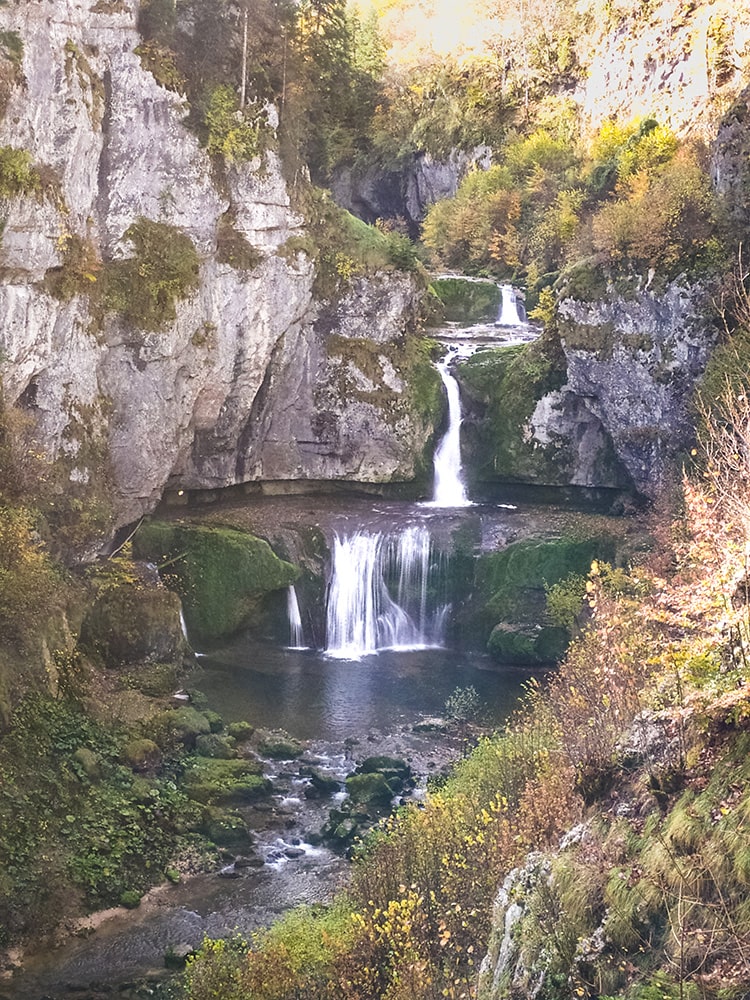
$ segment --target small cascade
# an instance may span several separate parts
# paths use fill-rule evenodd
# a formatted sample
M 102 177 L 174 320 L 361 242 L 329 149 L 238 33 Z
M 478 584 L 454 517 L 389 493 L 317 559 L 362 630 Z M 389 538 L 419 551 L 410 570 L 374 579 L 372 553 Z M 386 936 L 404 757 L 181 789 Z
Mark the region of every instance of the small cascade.
M 287 590 L 287 609 L 290 639 L 289 648 L 294 649 L 305 649 L 304 635 L 302 622 L 297 594 L 294 586 L 290 585 Z
M 441 563 L 434 558 L 429 532 L 423 527 L 410 527 L 395 535 L 359 531 L 347 537 L 334 536 L 332 575 L 329 587 L 327 609 L 327 654 L 338 658 L 357 659 L 384 649 L 411 649 L 442 645 L 448 604 L 430 610 L 430 587 L 439 582 Z
M 500 287 L 502 297 L 497 321 L 495 325 L 504 326 L 522 326 L 525 322 L 525 310 L 515 289 L 509 284 L 505 284 Z
M 430 506 L 443 507 L 459 507 L 470 506 L 472 502 L 468 499 L 462 472 L 460 441 L 460 432 L 462 420 L 459 386 L 457 381 L 450 372 L 450 365 L 460 351 L 454 346 L 437 365 L 448 398 L 448 427 L 434 454 L 434 492 Z

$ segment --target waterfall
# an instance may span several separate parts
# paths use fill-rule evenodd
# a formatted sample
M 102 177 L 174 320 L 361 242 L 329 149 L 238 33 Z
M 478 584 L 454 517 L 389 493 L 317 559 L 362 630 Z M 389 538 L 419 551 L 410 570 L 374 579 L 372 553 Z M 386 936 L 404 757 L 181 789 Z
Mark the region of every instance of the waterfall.
M 497 321 L 497 325 L 506 326 L 519 326 L 524 324 L 525 320 L 521 313 L 525 313 L 523 306 L 519 301 L 515 289 L 509 284 L 505 284 L 500 287 L 502 298 Z
M 302 649 L 306 648 L 304 641 L 304 635 L 302 622 L 298 600 L 295 587 L 291 584 L 287 590 L 287 608 L 290 637 L 289 647 L 293 649 Z
M 338 658 L 357 659 L 382 649 L 410 649 L 442 645 L 448 606 L 444 604 L 430 611 L 430 584 L 437 582 L 440 566 L 435 567 L 429 531 L 423 527 L 409 527 L 395 535 L 358 531 L 348 537 L 334 537 L 332 571 L 327 604 L 327 653 Z
M 446 355 L 437 365 L 448 398 L 448 427 L 435 452 L 433 461 L 434 469 L 434 493 L 430 505 L 440 507 L 459 507 L 472 505 L 468 499 L 462 473 L 460 442 L 460 430 L 462 421 L 459 385 L 448 368 L 458 352 L 457 348 L 451 348 Z

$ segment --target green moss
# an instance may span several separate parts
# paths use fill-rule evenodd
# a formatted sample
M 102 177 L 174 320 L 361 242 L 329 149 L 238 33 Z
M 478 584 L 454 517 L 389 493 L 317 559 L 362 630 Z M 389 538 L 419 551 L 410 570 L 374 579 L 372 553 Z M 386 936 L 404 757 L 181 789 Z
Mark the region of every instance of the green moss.
M 435 294 L 443 305 L 445 320 L 468 325 L 497 319 L 501 298 L 501 291 L 496 282 L 486 281 L 472 281 L 460 278 L 441 278 L 433 281 L 430 286 L 430 291 Z
M 525 540 L 509 546 L 501 551 L 480 556 L 476 566 L 476 590 L 482 597 L 482 609 L 478 617 L 489 629 L 498 622 L 538 622 L 543 619 L 547 589 L 572 573 L 587 574 L 594 558 L 606 560 L 614 556 L 614 542 L 609 537 L 586 538 L 560 538 L 543 541 Z
M 187 296 L 198 284 L 200 260 L 190 237 L 175 227 L 141 217 L 126 230 L 123 238 L 134 246 L 134 255 L 129 258 L 111 261 L 105 266 L 102 277 L 102 300 L 105 310 L 119 312 L 131 325 L 144 330 L 157 330 L 176 319 L 176 303 Z
M 304 748 L 300 742 L 283 731 L 258 733 L 258 750 L 262 755 L 276 759 L 291 760 L 301 755 Z
M 196 758 L 186 770 L 181 782 L 186 794 L 191 800 L 207 804 L 220 804 L 232 802 L 249 801 L 268 795 L 272 790 L 271 782 L 262 777 L 261 766 L 255 761 L 240 759 Z
M 24 52 L 24 45 L 23 40 L 17 31 L 9 30 L 4 30 L 0 32 L 0 54 L 10 62 L 16 66 L 20 67 L 22 63 Z
M 171 49 L 152 39 L 137 46 L 134 51 L 139 57 L 143 68 L 152 74 L 155 80 L 164 88 L 178 93 L 183 93 L 186 86 L 185 78 L 177 66 L 175 53 Z
M 134 775 L 130 767 L 120 762 L 133 735 L 93 721 L 74 705 L 61 699 L 35 697 L 26 700 L 16 711 L 11 729 L 0 738 L 0 858 L 0 940 L 6 943 L 31 926 L 39 933 L 81 905 L 100 907 L 118 903 L 124 891 L 139 897 L 155 882 L 176 851 L 178 831 L 187 802 L 171 781 Z
M 216 639 L 260 622 L 264 595 L 289 586 L 299 575 L 298 568 L 277 558 L 267 542 L 246 533 L 226 528 L 195 526 L 161 522 L 153 522 L 142 526 L 134 540 L 134 551 L 138 557 L 163 564 L 162 578 L 181 595 L 189 634 L 200 641 Z

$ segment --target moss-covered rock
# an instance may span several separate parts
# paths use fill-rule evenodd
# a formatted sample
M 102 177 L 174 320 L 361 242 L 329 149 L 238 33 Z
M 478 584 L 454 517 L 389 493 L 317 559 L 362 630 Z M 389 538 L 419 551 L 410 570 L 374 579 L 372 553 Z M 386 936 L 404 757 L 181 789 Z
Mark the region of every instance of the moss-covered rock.
M 194 746 L 197 738 L 201 735 L 210 733 L 210 725 L 208 719 L 201 713 L 191 706 L 185 706 L 162 713 L 155 721 L 155 725 L 164 732 L 175 735 L 179 740 L 187 746 Z
M 226 727 L 227 734 L 239 742 L 244 742 L 251 738 L 256 728 L 248 722 L 243 720 L 231 723 Z
M 398 789 L 394 790 L 385 775 L 379 772 L 352 775 L 346 778 L 346 791 L 354 803 L 368 810 L 374 809 L 379 810 L 389 808 L 392 798 Z
M 500 622 L 529 622 L 537 624 L 542 620 L 545 605 L 546 589 L 571 573 L 587 574 L 594 559 L 612 561 L 615 554 L 615 541 L 605 536 L 584 538 L 569 537 L 523 540 L 494 553 L 483 554 L 477 561 L 475 581 L 476 591 L 483 603 L 479 618 L 491 627 Z
M 194 801 L 209 804 L 218 804 L 242 801 L 249 801 L 266 796 L 273 790 L 269 780 L 262 777 L 262 767 L 259 762 L 245 759 L 196 758 L 182 776 L 182 784 L 186 795 Z
M 243 818 L 237 812 L 210 806 L 205 809 L 201 826 L 201 830 L 215 845 L 232 848 L 238 850 L 248 848 L 252 843 L 252 837 Z
M 164 564 L 163 578 L 181 594 L 184 613 L 189 633 L 199 641 L 214 640 L 259 623 L 262 615 L 262 600 L 267 593 L 287 587 L 300 575 L 298 568 L 278 558 L 266 542 L 247 533 L 233 529 L 161 522 L 151 522 L 140 529 L 134 540 L 134 549 L 140 557 Z
M 237 757 L 237 752 L 235 748 L 235 740 L 231 737 L 223 736 L 216 733 L 209 733 L 209 734 L 197 736 L 195 747 L 196 754 L 200 757 L 230 760 Z
M 303 744 L 283 731 L 262 731 L 257 734 L 258 743 L 257 744 L 258 752 L 267 757 L 283 760 L 291 760 L 301 755 L 304 749 Z
M 535 650 L 535 636 L 502 623 L 495 626 L 490 635 L 487 645 L 487 649 L 494 659 L 501 663 L 529 665 L 537 663 L 538 659 Z
M 162 760 L 161 750 L 154 741 L 146 738 L 130 740 L 126 745 L 123 751 L 123 759 L 134 771 L 150 771 L 159 767 Z
M 560 351 L 548 342 L 537 341 L 533 344 L 481 350 L 459 365 L 456 374 L 466 401 L 479 416 L 466 427 L 465 442 L 472 478 L 484 481 L 512 481 L 542 483 L 569 482 L 570 478 L 567 468 L 570 456 L 533 440 L 528 423 L 539 401 L 547 394 L 560 388 L 565 380 L 565 363 Z

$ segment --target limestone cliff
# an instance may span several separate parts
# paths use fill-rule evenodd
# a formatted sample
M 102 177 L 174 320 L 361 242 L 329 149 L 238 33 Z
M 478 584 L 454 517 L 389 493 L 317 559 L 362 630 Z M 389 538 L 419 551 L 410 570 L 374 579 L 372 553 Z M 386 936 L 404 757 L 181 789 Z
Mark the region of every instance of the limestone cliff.
M 115 526 L 132 521 L 157 503 L 167 483 L 174 488 L 218 487 L 260 477 L 357 479 L 378 482 L 411 478 L 432 427 L 412 404 L 403 369 L 421 291 L 415 277 L 359 278 L 323 306 L 314 296 L 315 263 L 302 249 L 306 221 L 294 208 L 274 146 L 253 161 L 217 168 L 185 123 L 187 107 L 181 95 L 162 88 L 139 60 L 135 1 L 40 0 L 0 7 L 0 29 L 21 54 L 0 127 L 0 146 L 28 151 L 38 184 L 0 200 L 3 233 L 0 248 L 0 344 L 4 403 L 24 409 L 32 419 L 40 451 L 64 471 L 64 489 L 80 493 L 103 488 L 113 499 Z M 160 233 L 190 240 L 196 256 L 196 275 L 157 322 L 140 324 L 132 319 L 139 307 L 138 281 L 150 267 L 137 258 L 132 226 L 144 219 L 161 224 Z M 98 292 L 112 266 L 131 259 L 137 280 L 114 310 Z M 337 336 L 378 342 L 364 372 L 353 357 L 343 360 Z M 221 251 L 226 232 L 245 249 L 245 261 Z M 167 256 L 170 247 L 159 244 L 155 253 Z

